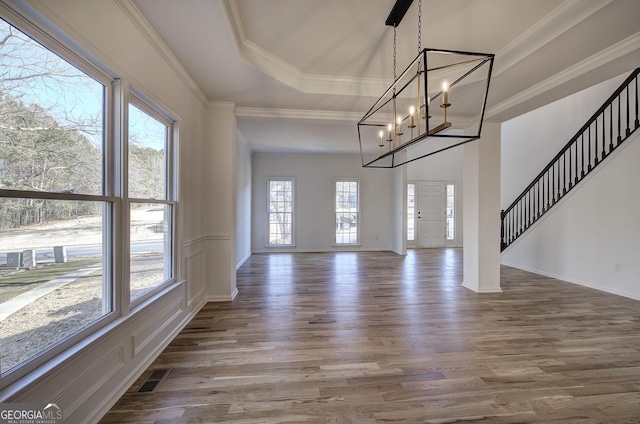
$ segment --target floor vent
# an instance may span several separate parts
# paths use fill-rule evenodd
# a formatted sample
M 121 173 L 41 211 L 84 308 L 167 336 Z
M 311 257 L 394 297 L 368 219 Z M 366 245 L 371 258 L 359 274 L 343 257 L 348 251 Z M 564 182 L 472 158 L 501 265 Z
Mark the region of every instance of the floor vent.
M 134 394 L 150 394 L 155 393 L 158 388 L 162 382 L 166 379 L 172 368 L 162 369 L 154 370 L 147 379 L 141 385 Z

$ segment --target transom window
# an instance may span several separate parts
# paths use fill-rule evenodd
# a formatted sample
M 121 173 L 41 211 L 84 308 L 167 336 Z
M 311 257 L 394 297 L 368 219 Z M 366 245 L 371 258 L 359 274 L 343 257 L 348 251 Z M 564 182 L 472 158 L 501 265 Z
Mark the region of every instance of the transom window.
M 294 178 L 268 178 L 269 190 L 268 206 L 269 228 L 269 245 L 276 246 L 289 246 L 293 245 L 294 218 Z
M 335 199 L 334 208 L 336 225 L 335 234 L 335 244 L 340 245 L 351 244 L 349 245 L 359 244 L 359 180 L 335 180 Z

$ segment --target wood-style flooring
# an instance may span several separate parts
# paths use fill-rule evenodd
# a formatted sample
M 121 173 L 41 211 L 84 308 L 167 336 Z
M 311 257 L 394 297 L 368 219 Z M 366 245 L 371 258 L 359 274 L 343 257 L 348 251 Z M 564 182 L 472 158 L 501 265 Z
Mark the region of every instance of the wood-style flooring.
M 410 250 L 406 257 L 387 252 L 363 253 L 290 254 L 253 255 L 237 272 L 238 297 L 232 302 L 207 304 L 100 423 L 166 424 L 171 423 L 526 423 L 640 423 L 640 302 L 503 266 L 501 294 L 478 294 L 462 287 L 462 251 L 458 249 Z M 174 368 L 154 395 L 131 395 L 154 369 Z

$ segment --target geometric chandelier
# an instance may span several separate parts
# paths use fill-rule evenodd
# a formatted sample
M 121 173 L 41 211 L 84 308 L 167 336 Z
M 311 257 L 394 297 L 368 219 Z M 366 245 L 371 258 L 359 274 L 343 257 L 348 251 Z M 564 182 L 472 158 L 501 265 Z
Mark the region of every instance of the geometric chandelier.
M 362 167 L 381 168 L 393 168 L 480 138 L 484 114 L 495 54 L 445 50 L 428 48 L 422 49 L 410 65 L 396 79 L 395 72 L 395 29 L 413 0 L 398 0 L 385 24 L 394 26 L 394 81 L 357 124 L 362 162 Z

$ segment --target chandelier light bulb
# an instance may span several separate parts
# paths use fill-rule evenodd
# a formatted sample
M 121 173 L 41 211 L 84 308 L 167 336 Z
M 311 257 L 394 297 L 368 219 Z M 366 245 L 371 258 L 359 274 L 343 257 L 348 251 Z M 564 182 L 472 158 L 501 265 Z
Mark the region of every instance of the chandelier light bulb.
M 449 84 L 447 80 L 444 80 L 442 84 L 443 98 L 443 104 L 448 104 L 449 102 L 448 96 L 449 92 Z

